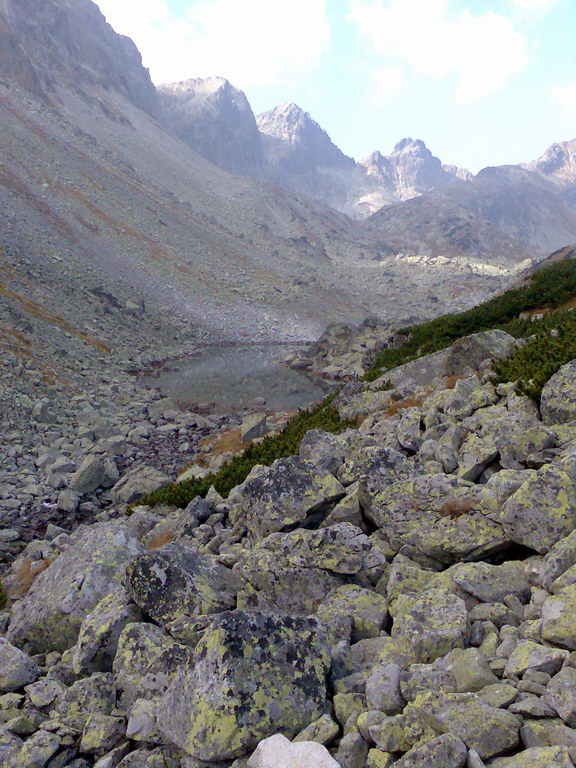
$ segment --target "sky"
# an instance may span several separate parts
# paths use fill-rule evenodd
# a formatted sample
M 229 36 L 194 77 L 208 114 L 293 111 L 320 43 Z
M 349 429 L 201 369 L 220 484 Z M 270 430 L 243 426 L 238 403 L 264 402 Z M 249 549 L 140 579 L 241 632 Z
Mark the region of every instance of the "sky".
M 420 138 L 441 160 L 476 172 L 487 165 L 527 162 L 540 156 L 552 143 L 576 138 L 576 0 L 95 0 L 114 29 L 136 41 L 155 84 L 220 75 L 245 92 L 255 115 L 290 100 L 311 114 L 342 151 L 360 161 L 377 149 L 386 154 L 404 137 Z

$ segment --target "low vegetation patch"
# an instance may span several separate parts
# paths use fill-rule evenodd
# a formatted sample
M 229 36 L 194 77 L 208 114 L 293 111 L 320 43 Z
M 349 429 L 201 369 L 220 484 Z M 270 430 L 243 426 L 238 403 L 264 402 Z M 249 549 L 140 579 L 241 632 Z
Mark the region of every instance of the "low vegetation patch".
M 340 419 L 338 412 L 333 403 L 338 392 L 334 392 L 309 409 L 302 410 L 290 420 L 279 434 L 264 438 L 260 443 L 251 445 L 241 454 L 233 458 L 217 472 L 200 479 L 196 479 L 173 484 L 146 496 L 140 500 L 140 504 L 154 505 L 163 504 L 184 508 L 193 499 L 198 496 L 205 496 L 212 485 L 223 496 L 227 496 L 231 489 L 244 481 L 255 465 L 271 465 L 276 459 L 297 454 L 302 439 L 308 431 L 318 428 L 337 434 L 357 425 L 353 422 Z
M 537 271 L 526 285 L 508 291 L 462 313 L 444 315 L 433 320 L 402 329 L 401 334 L 406 338 L 398 347 L 383 350 L 376 358 L 374 364 L 365 376 L 365 380 L 372 381 L 380 377 L 384 372 L 417 358 L 446 348 L 462 337 L 485 330 L 501 328 L 517 336 L 519 324 L 526 323 L 527 329 L 532 320 L 518 320 L 521 314 L 530 310 L 560 307 L 576 296 L 576 260 L 566 259 Z
M 521 393 L 539 401 L 544 386 L 551 377 L 565 364 L 576 358 L 576 314 L 571 311 L 562 311 L 546 316 L 542 320 L 531 323 L 532 335 L 505 360 L 497 362 L 494 367 L 496 380 L 500 382 L 514 381 L 518 383 L 518 388 Z

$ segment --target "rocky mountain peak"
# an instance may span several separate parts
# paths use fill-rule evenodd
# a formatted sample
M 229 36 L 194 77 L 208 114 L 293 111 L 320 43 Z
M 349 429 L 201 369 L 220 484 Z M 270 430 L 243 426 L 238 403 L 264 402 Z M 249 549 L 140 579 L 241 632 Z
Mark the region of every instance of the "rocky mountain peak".
M 544 175 L 556 181 L 565 181 L 572 182 L 576 180 L 576 138 L 574 140 L 553 144 L 542 156 L 532 163 L 527 166 L 530 170 L 535 170 Z
M 158 90 L 164 119 L 171 132 L 212 163 L 231 172 L 249 175 L 257 175 L 261 167 L 261 157 L 260 136 L 254 115 L 245 94 L 220 76 L 201 79 L 192 79 L 160 86 Z
M 280 140 L 285 144 L 295 148 L 302 157 L 318 165 L 349 167 L 353 166 L 354 161 L 345 155 L 331 140 L 327 133 L 310 115 L 294 103 L 286 102 L 267 112 L 258 115 L 256 119 L 260 132 L 265 135 Z

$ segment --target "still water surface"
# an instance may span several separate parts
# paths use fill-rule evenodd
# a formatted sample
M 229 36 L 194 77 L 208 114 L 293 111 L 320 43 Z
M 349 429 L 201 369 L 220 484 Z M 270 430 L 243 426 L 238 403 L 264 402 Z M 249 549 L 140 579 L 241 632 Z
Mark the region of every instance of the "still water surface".
M 144 377 L 144 381 L 152 386 L 159 387 L 164 395 L 185 403 L 215 402 L 218 410 L 229 410 L 254 406 L 256 400 L 263 397 L 266 401 L 266 407 L 274 411 L 294 410 L 317 401 L 333 389 L 334 385 L 321 379 L 308 376 L 292 370 L 281 363 L 294 348 L 282 345 L 263 345 L 242 347 L 235 346 L 210 348 L 201 356 L 186 358 L 166 363 L 156 374 Z

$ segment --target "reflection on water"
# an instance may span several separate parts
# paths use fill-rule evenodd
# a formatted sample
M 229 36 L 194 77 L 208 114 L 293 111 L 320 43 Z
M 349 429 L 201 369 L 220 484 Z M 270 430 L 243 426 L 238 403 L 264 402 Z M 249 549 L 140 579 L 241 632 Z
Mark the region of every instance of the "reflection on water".
M 160 388 L 164 395 L 185 403 L 214 402 L 223 410 L 253 406 L 259 398 L 265 399 L 267 408 L 278 411 L 293 410 L 317 401 L 333 389 L 334 385 L 321 379 L 310 377 L 287 368 L 282 363 L 292 349 L 278 344 L 246 347 L 213 347 L 201 356 L 169 362 L 156 375 L 144 377 L 144 382 Z

